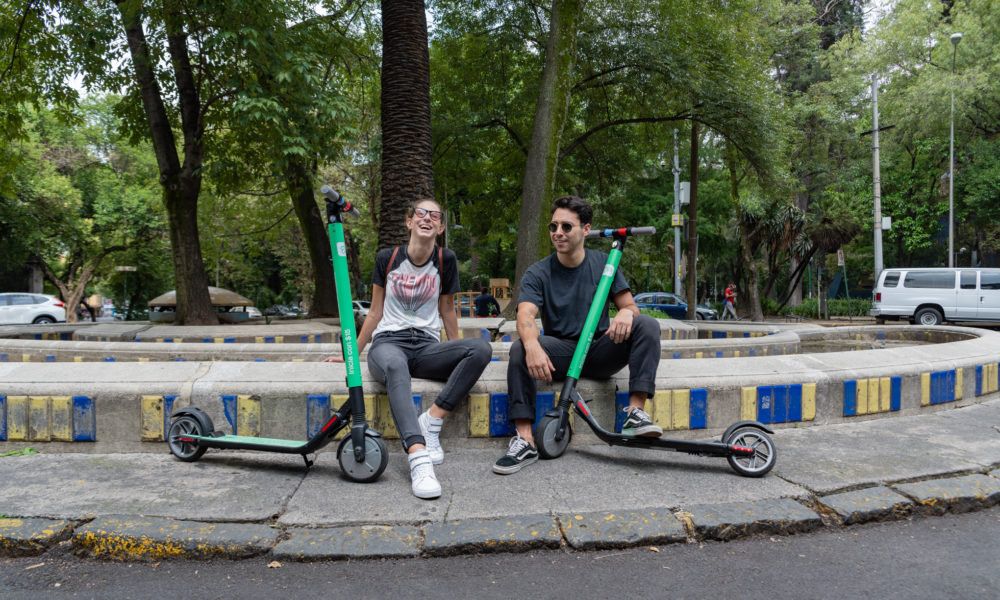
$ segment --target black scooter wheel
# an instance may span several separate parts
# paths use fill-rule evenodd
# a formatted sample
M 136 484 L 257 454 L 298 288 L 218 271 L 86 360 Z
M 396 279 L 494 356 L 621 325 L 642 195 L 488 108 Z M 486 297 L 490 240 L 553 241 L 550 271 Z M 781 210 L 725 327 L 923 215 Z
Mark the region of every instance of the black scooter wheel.
M 726 457 L 730 465 L 738 474 L 747 477 L 762 477 L 772 469 L 776 462 L 776 450 L 771 439 L 764 431 L 752 426 L 745 426 L 734 429 L 724 441 L 728 445 L 734 445 L 754 449 L 754 455 L 747 457 L 732 456 Z
M 189 436 L 204 436 L 208 432 L 204 430 L 203 424 L 193 416 L 185 414 L 175 418 L 168 431 L 167 442 L 171 453 L 181 461 L 190 462 L 198 460 L 206 451 L 207 447 L 199 445 L 197 441 L 183 441 Z
M 337 454 L 340 467 L 344 475 L 352 481 L 362 483 L 372 482 L 379 478 L 388 464 L 388 452 L 384 441 L 379 437 L 365 436 L 365 459 L 361 462 L 356 462 L 354 454 L 354 446 L 349 431 L 338 447 Z
M 566 432 L 561 440 L 556 440 L 560 418 L 553 416 L 545 416 L 538 423 L 535 429 L 534 436 L 540 456 L 545 459 L 552 459 L 557 458 L 563 454 L 567 447 L 572 437 L 572 428 L 567 424 Z

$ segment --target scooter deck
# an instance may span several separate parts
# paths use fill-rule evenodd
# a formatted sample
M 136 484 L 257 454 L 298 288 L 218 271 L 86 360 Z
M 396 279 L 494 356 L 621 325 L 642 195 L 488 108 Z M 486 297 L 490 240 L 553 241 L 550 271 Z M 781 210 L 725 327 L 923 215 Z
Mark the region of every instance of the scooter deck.
M 225 435 L 217 437 L 189 435 L 192 439 L 197 440 L 200 445 L 209 447 L 257 450 L 263 450 L 288 453 L 297 453 L 305 449 L 309 445 L 309 441 L 293 440 L 232 435 Z

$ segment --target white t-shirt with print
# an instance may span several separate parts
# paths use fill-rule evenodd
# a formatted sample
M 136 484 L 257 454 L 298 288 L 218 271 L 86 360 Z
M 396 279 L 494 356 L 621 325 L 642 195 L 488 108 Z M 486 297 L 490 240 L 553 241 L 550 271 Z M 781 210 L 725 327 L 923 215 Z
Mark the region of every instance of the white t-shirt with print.
M 383 249 L 377 254 L 371 283 L 385 288 L 385 300 L 382 318 L 373 334 L 411 329 L 417 329 L 436 339 L 440 339 L 441 323 L 438 306 L 439 295 L 458 293 L 460 289 L 456 254 L 448 248 L 440 251 L 436 245 L 428 262 L 418 266 L 409 261 L 406 246 L 401 246 L 396 253 L 393 266 L 389 264 L 394 248 Z

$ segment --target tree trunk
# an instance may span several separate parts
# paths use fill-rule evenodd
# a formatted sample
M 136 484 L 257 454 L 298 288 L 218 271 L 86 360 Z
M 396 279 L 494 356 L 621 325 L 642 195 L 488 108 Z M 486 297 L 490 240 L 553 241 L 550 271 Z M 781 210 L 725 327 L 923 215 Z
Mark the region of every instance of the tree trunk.
M 687 320 L 696 320 L 697 290 L 697 267 L 698 241 L 697 218 L 697 195 L 699 164 L 699 122 L 691 120 L 690 174 L 688 216 L 688 276 L 689 282 L 687 288 Z
M 177 13 L 168 14 L 166 20 L 169 50 L 177 86 L 184 141 L 184 164 L 180 162 L 171 125 L 154 72 L 154 61 L 146 41 L 137 4 L 120 0 L 118 4 L 144 106 L 159 171 L 165 207 L 167 211 L 177 297 L 176 322 L 180 324 L 217 324 L 218 320 L 211 306 L 200 246 L 197 221 L 197 206 L 201 182 L 203 131 L 197 87 L 187 51 L 187 38 Z
M 527 268 L 541 257 L 540 241 L 547 240 L 542 214 L 553 199 L 560 140 L 568 109 L 577 49 L 577 31 L 579 19 L 585 0 L 552 0 L 550 29 L 545 55 L 545 61 L 538 96 L 531 140 L 528 151 L 523 184 L 518 231 L 523 233 L 518 237 L 513 298 L 518 298 L 520 280 Z M 516 304 L 511 302 L 504 314 L 512 317 L 516 309 Z
M 411 202 L 434 200 L 429 80 L 429 59 L 424 1 L 382 0 L 383 48 L 381 81 L 382 159 L 382 196 L 378 234 L 378 249 L 404 244 L 409 240 L 405 222 Z
M 332 263 L 331 249 L 322 214 L 316 201 L 310 173 L 300 160 L 290 159 L 284 169 L 284 175 L 293 206 L 301 227 L 309 253 L 315 289 L 309 312 L 310 316 L 325 317 L 335 317 L 339 315 Z

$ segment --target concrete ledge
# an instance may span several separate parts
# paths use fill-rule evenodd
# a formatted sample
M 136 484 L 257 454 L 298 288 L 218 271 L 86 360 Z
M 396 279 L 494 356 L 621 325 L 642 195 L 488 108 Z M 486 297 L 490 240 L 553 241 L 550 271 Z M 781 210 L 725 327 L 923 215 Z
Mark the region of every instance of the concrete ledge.
M 70 537 L 74 525 L 72 521 L 34 518 L 0 518 L 0 557 L 11 557 L 36 556 L 43 553 L 50 547 L 57 543 Z
M 915 499 L 922 513 L 938 515 L 947 512 L 961 513 L 992 506 L 1000 502 L 1000 480 L 990 476 L 978 474 L 907 484 L 899 484 L 893 487 L 900 492 Z
M 878 486 L 861 490 L 828 495 L 818 499 L 821 504 L 835 511 L 843 524 L 848 525 L 873 521 L 896 520 L 908 517 L 913 513 L 914 506 L 912 501 L 896 492 L 884 486 Z
M 822 527 L 822 521 L 818 515 L 801 504 L 789 498 L 759 500 L 755 502 L 692 506 L 683 516 L 688 519 L 694 533 L 703 538 L 721 540 L 729 540 L 754 535 L 764 535 L 771 534 L 784 535 L 808 532 Z
M 275 545 L 279 531 L 262 524 L 204 523 L 180 521 L 158 518 L 146 518 L 127 516 L 109 516 L 98 518 L 78 529 L 72 538 L 80 553 L 95 557 L 119 560 L 159 560 L 171 558 L 203 559 L 222 558 L 235 559 L 246 558 L 266 553 Z
M 687 538 L 687 533 L 683 524 L 667 509 L 651 509 L 642 511 L 627 511 L 619 513 L 602 513 L 568 514 L 560 515 L 563 533 L 569 545 L 575 549 L 586 550 L 626 547 L 640 545 L 684 542 Z
M 313 529 L 295 528 L 287 530 L 288 539 L 279 542 L 271 554 L 277 559 L 292 560 L 402 558 L 419 556 L 421 551 L 422 534 L 419 528 L 411 526 L 370 526 Z
M 561 532 L 552 517 L 545 515 L 529 515 L 504 519 L 474 519 L 433 524 L 426 526 L 423 548 L 428 555 L 443 556 L 476 552 L 499 552 L 522 551 L 539 548 L 558 548 L 562 540 Z

